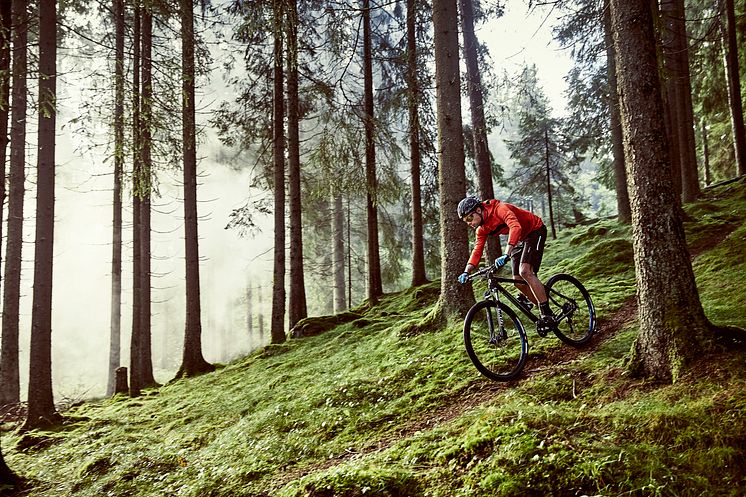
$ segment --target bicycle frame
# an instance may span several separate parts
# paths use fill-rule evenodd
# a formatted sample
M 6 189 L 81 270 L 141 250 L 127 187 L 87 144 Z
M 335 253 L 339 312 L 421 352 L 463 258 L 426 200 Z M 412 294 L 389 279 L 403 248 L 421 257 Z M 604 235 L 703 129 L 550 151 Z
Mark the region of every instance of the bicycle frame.
M 496 301 L 499 301 L 499 295 L 501 294 L 507 298 L 517 309 L 521 310 L 528 319 L 534 323 L 538 321 L 538 317 L 532 313 L 529 308 L 522 304 L 519 300 L 509 293 L 507 289 L 499 283 L 507 283 L 525 285 L 528 284 L 524 281 L 517 280 L 510 278 L 499 277 L 494 275 L 489 275 L 488 280 L 488 285 L 489 289 L 484 294 L 485 299 L 491 298 Z

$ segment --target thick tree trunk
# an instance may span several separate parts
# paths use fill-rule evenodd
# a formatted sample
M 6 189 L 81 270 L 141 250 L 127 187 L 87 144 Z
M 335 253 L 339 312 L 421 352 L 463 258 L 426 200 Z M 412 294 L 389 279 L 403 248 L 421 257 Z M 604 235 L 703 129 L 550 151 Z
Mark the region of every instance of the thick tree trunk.
M 623 142 L 616 73 L 616 63 L 611 28 L 611 21 L 609 5 L 609 0 L 605 0 L 604 9 L 604 38 L 606 47 L 607 63 L 607 72 L 609 91 L 610 125 L 610 130 L 612 145 L 612 156 L 617 204 L 617 218 L 620 223 L 631 224 L 631 207 L 628 193 L 624 155 Z
M 153 120 L 152 111 L 153 91 L 152 78 L 152 9 L 151 5 L 146 5 L 142 17 L 142 41 L 141 62 L 142 78 L 141 125 L 141 198 L 140 226 L 141 230 L 141 249 L 140 296 L 141 300 L 140 311 L 140 325 L 141 341 L 140 345 L 141 379 L 143 387 L 150 387 L 158 385 L 153 376 L 151 336 L 151 203 L 152 181 L 152 161 L 151 157 Z
M 746 134 L 741 96 L 740 71 L 738 53 L 737 30 L 735 16 L 734 0 L 724 0 L 722 6 L 724 10 L 723 15 L 725 16 L 724 45 L 726 49 L 726 65 L 728 85 L 729 104 L 731 113 L 735 153 L 738 175 L 746 175 Z
M 283 41 L 283 0 L 274 0 L 273 4 L 274 12 L 274 60 L 273 136 L 274 177 L 274 264 L 271 327 L 271 343 L 281 343 L 286 340 L 285 325 L 284 319 L 286 302 L 285 283 L 286 260 L 285 253 L 285 155 L 284 106 Z
M 640 330 L 634 346 L 632 368 L 636 372 L 663 380 L 676 380 L 689 362 L 708 349 L 709 326 L 699 301 L 670 170 L 667 143 L 662 120 L 663 106 L 657 63 L 653 21 L 649 0 L 611 0 L 612 24 L 616 54 L 627 170 L 632 209 L 633 246 L 636 274 Z
M 11 0 L 3 0 L 0 4 L 0 241 L 2 240 L 3 216 L 6 193 L 6 169 L 8 142 L 8 130 L 10 107 L 11 50 L 12 13 Z
M 307 309 L 304 276 L 302 222 L 301 175 L 300 155 L 299 124 L 298 63 L 298 42 L 297 38 L 298 16 L 296 0 L 290 0 L 287 5 L 288 9 L 287 27 L 288 39 L 287 56 L 288 71 L 287 82 L 288 122 L 288 144 L 290 239 L 290 289 L 288 315 L 289 321 L 289 328 L 293 328 L 296 323 L 307 316 Z
M 13 33 L 13 50 L 10 167 L 9 174 L 9 194 L 3 290 L 2 329 L 2 341 L 0 347 L 0 405 L 20 403 L 19 350 L 19 314 L 22 259 L 25 182 L 25 163 L 27 96 L 27 20 L 26 2 L 15 0 L 12 5 Z
M 15 488 L 17 480 L 17 477 L 7 465 L 3 457 L 1 447 L 0 449 L 0 486 L 7 486 L 11 489 Z
M 140 84 L 141 70 L 141 5 L 140 0 L 135 0 L 134 5 L 132 46 L 133 44 L 132 99 L 132 120 L 133 166 L 132 170 L 133 248 L 132 262 L 133 274 L 132 283 L 133 287 L 130 343 L 129 382 L 130 396 L 135 397 L 140 395 L 143 384 L 142 377 L 141 349 L 142 345 L 141 320 L 142 309 L 141 286 L 141 251 L 142 247 L 141 238 L 142 233 L 141 222 L 142 200 L 140 195 L 142 171 L 142 159 L 140 151 L 142 144 L 141 127 L 141 88 Z
M 334 311 L 338 313 L 347 309 L 347 305 L 345 287 L 345 248 L 344 235 L 345 219 L 342 198 L 341 194 L 335 194 L 333 201 L 333 225 L 332 229 L 333 247 L 333 263 L 334 285 Z
M 113 395 L 116 391 L 117 381 L 116 372 L 121 362 L 121 309 L 122 287 L 122 179 L 124 163 L 124 32 L 124 0 L 114 0 L 115 46 L 115 88 L 114 133 L 115 140 L 113 189 L 112 268 L 110 322 L 110 334 L 109 367 L 107 385 L 107 396 Z
M 487 129 L 484 111 L 484 94 L 478 62 L 478 42 L 474 28 L 474 0 L 459 0 L 461 11 L 461 23 L 463 35 L 463 48 L 467 79 L 467 91 L 469 96 L 472 134 L 476 167 L 479 185 L 479 196 L 483 199 L 494 199 L 494 194 L 491 159 L 488 144 Z M 502 254 L 499 237 L 490 237 L 487 242 L 486 252 L 488 261 L 492 262 Z
M 412 187 L 412 273 L 411 286 L 417 286 L 427 282 L 424 257 L 424 233 L 421 196 L 421 166 L 419 104 L 420 96 L 417 68 L 416 12 L 417 0 L 407 0 L 407 87 L 409 124 L 410 166 Z
M 215 367 L 204 359 L 202 351 L 202 341 L 199 260 L 199 244 L 197 206 L 196 135 L 195 104 L 194 7 L 193 0 L 180 0 L 182 51 L 182 123 L 184 195 L 186 309 L 186 316 L 182 363 L 175 377 L 190 376 L 213 371 Z
M 28 410 L 24 429 L 32 429 L 57 424 L 61 418 L 55 409 L 53 395 L 51 361 L 51 331 L 54 222 L 55 188 L 56 76 L 57 17 L 55 0 L 39 0 L 39 93 L 37 175 L 36 224 L 29 373 Z
M 474 301 L 471 287 L 459 284 L 457 280 L 469 256 L 468 247 L 467 228 L 457 214 L 457 203 L 465 196 L 466 186 L 460 92 L 457 0 L 434 0 L 433 13 L 436 77 L 436 99 L 437 107 L 439 172 L 438 177 L 440 197 L 441 267 L 441 296 L 439 305 L 444 317 L 463 316 Z
M 364 85 L 364 117 L 365 139 L 366 199 L 367 214 L 368 296 L 371 303 L 375 303 L 383 293 L 381 274 L 377 212 L 377 189 L 375 145 L 374 141 L 375 133 L 372 62 L 372 48 L 370 10 L 370 0 L 363 0 L 363 63 Z
M 699 191 L 692 107 L 687 35 L 685 24 L 685 14 L 683 0 L 662 0 L 661 9 L 666 28 L 662 35 L 664 44 L 666 84 L 668 96 L 668 111 L 671 115 L 672 130 L 669 138 L 675 142 L 678 156 L 671 156 L 674 162 L 674 170 L 679 170 L 682 201 L 691 202 L 698 197 Z

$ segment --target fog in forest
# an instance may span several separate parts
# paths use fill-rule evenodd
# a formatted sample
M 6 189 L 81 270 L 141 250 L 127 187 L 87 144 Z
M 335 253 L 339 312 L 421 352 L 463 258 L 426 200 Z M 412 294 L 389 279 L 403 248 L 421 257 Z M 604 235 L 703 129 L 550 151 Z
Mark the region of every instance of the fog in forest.
M 58 133 L 53 286 L 52 367 L 56 400 L 96 397 L 104 394 L 107 375 L 110 333 L 112 232 L 112 177 L 110 163 L 97 162 L 94 155 L 77 156 L 69 134 Z M 256 237 L 240 237 L 237 231 L 225 229 L 231 210 L 243 204 L 249 192 L 250 168 L 237 169 L 217 162 L 215 158 L 219 145 L 209 136 L 200 148 L 198 200 L 201 270 L 203 349 L 207 361 L 226 361 L 241 356 L 259 345 L 257 336 L 248 337 L 246 288 L 251 284 L 254 297 L 253 313 L 268 312 L 271 275 L 271 225 Z M 180 171 L 158 172 L 158 194 L 152 199 L 152 352 L 155 377 L 160 383 L 170 380 L 180 364 L 185 312 L 183 214 Z M 27 184 L 25 240 L 21 310 L 21 357 L 22 397 L 26 394 L 32 293 L 35 187 L 31 170 Z M 131 198 L 125 191 L 123 221 L 122 366 L 128 364 L 132 288 L 131 223 Z M 259 309 L 256 296 L 260 288 L 267 293 Z

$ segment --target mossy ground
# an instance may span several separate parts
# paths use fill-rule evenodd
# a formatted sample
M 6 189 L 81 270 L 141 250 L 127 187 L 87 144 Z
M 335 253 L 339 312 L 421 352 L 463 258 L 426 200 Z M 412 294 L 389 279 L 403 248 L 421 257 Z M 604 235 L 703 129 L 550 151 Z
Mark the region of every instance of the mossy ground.
M 744 495 L 746 488 L 746 351 L 727 348 L 700 360 L 674 385 L 655 384 L 628 375 L 624 362 L 636 332 L 633 316 L 621 328 L 615 317 L 635 293 L 629 229 L 609 222 L 565 231 L 547 247 L 542 278 L 559 271 L 574 273 L 591 289 L 602 326 L 591 347 L 577 351 L 529 330 L 531 354 L 522 380 L 500 385 L 480 377 L 465 354 L 458 322 L 441 329 L 422 325 L 438 296 L 438 282 L 385 297 L 377 307 L 356 309 L 361 315 L 319 334 L 266 348 L 204 376 L 177 381 L 134 399 L 122 397 L 85 403 L 66 412 L 67 422 L 57 431 L 22 434 L 6 424 L 1 443 L 8 464 L 28 481 L 28 496 L 315 496 L 677 495 Z M 717 324 L 746 328 L 746 289 L 746 186 L 743 181 L 706 192 L 702 201 L 688 207 L 687 233 L 700 293 L 707 316 Z

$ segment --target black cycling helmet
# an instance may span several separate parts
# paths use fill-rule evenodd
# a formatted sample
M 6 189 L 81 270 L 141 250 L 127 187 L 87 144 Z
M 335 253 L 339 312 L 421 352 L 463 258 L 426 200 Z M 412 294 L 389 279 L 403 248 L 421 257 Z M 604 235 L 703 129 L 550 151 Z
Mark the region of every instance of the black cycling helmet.
M 457 208 L 458 217 L 463 219 L 463 218 L 472 212 L 478 207 L 480 207 L 481 203 L 480 200 L 473 196 L 469 196 L 460 201 Z

